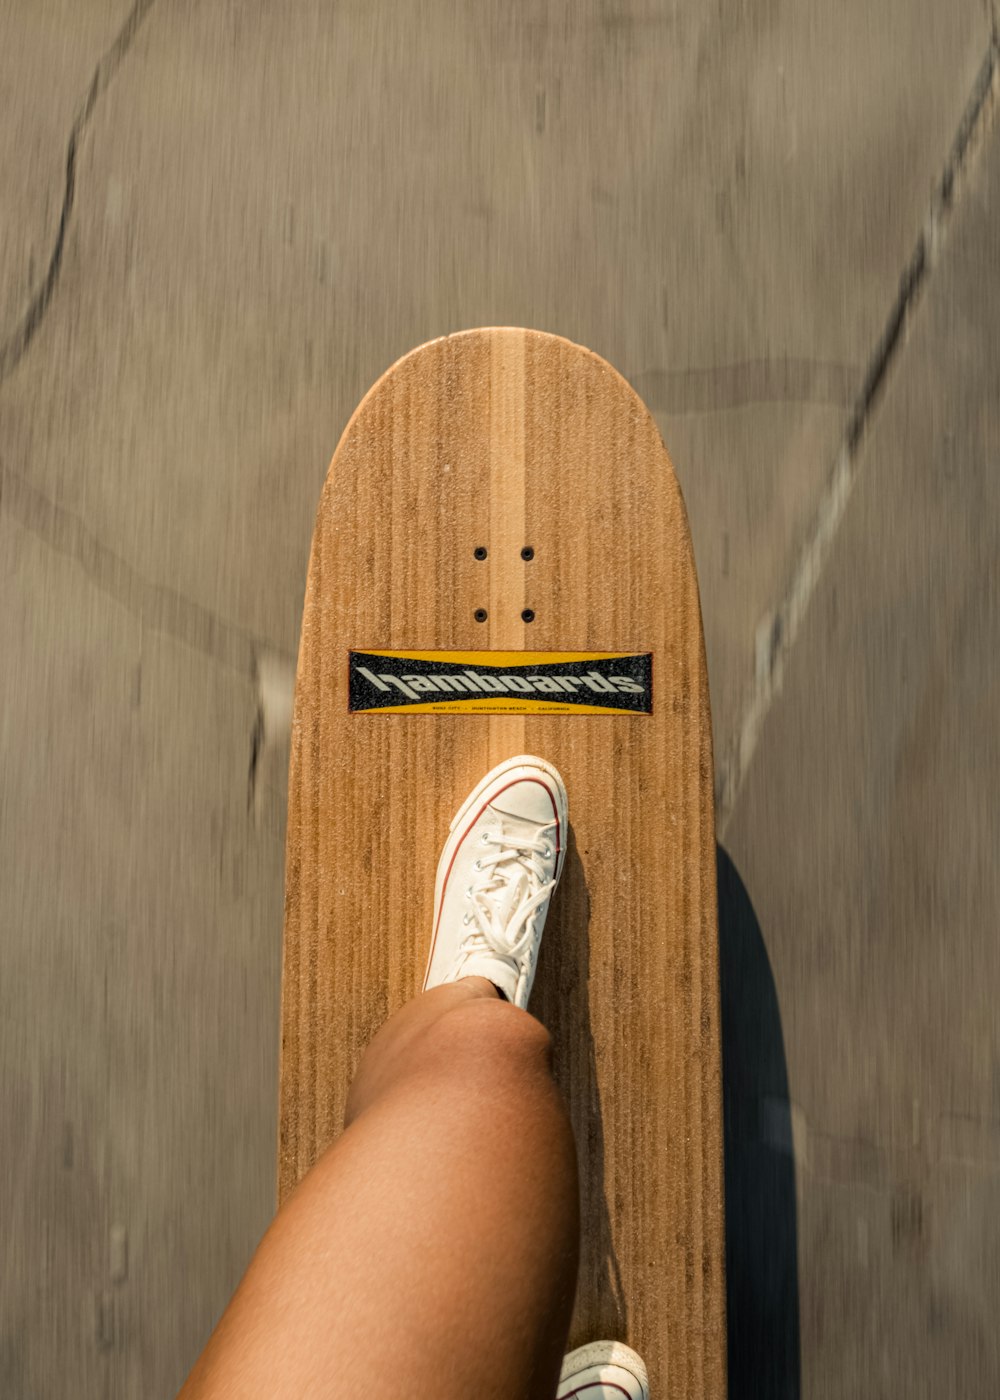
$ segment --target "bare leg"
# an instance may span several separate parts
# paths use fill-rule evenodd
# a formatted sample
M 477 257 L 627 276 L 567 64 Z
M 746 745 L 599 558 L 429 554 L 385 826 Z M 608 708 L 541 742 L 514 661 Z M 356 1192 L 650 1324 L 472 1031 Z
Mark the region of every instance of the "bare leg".
M 528 1013 L 505 1002 L 484 978 L 470 977 L 423 992 L 388 1020 L 366 1050 L 349 1093 L 344 1133 L 321 1158 L 271 1224 L 232 1300 L 181 1393 L 181 1400 L 366 1396 L 368 1400 L 470 1400 L 554 1400 L 572 1312 L 579 1256 L 579 1198 L 575 1147 L 567 1112 L 551 1074 L 549 1032 Z

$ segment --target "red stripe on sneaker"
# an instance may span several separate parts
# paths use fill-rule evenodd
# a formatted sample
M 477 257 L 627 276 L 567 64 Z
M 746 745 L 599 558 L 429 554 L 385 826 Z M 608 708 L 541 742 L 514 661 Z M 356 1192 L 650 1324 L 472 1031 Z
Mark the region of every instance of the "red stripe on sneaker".
M 511 787 L 523 782 L 534 782 L 542 786 L 548 795 L 552 804 L 556 828 L 555 847 L 557 858 L 556 872 L 560 874 L 563 851 L 561 841 L 561 825 L 558 812 L 558 806 L 552 790 L 547 783 L 538 778 L 518 777 L 497 791 L 482 805 L 468 824 L 456 844 L 441 887 L 441 900 L 435 923 L 434 932 L 425 975 L 424 990 L 433 960 L 447 886 L 458 851 L 471 830 L 477 823 L 488 806 Z

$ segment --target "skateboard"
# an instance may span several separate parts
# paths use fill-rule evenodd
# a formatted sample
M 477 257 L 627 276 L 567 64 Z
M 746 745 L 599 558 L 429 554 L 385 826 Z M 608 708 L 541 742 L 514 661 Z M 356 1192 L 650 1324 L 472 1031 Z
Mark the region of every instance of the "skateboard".
M 278 1189 L 282 1201 L 341 1129 L 347 1090 L 362 1053 L 384 1020 L 422 988 L 429 950 L 436 865 L 455 810 L 485 773 L 512 754 L 538 754 L 558 767 L 569 792 L 570 833 L 562 879 L 546 921 L 530 1008 L 553 1035 L 555 1074 L 573 1119 L 581 1179 L 581 1264 L 567 1351 L 598 1338 L 625 1342 L 645 1358 L 653 1397 L 722 1397 L 726 1388 L 720 1033 L 711 726 L 698 589 L 685 510 L 671 464 L 651 414 L 625 380 L 599 356 L 558 336 L 517 328 L 484 328 L 439 338 L 402 357 L 369 390 L 342 434 L 322 492 L 312 543 L 296 678 L 288 804 L 283 962 Z

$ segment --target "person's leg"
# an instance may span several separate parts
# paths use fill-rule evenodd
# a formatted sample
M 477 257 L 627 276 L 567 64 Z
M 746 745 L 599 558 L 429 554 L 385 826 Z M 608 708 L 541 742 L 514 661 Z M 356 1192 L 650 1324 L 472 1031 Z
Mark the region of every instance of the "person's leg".
M 488 980 L 471 976 L 424 991 L 387 1021 L 365 1052 L 350 1091 L 343 1133 L 308 1174 L 269 1228 L 238 1290 L 181 1392 L 181 1400 L 346 1396 L 440 1400 L 554 1400 L 572 1312 L 579 1256 L 579 1201 L 576 1151 L 568 1115 L 551 1073 L 551 1038 L 529 1013 L 502 1000 Z

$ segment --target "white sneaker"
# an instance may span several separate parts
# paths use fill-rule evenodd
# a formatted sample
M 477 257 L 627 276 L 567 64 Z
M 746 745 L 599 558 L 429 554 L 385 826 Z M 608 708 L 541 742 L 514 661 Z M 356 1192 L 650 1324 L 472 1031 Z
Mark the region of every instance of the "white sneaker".
M 556 1400 L 617 1400 L 649 1400 L 649 1386 L 646 1368 L 638 1354 L 623 1343 L 611 1341 L 596 1341 L 578 1348 L 564 1358 Z
M 512 1004 L 526 1010 L 533 983 L 541 937 L 549 902 L 560 877 L 567 843 L 568 802 L 565 787 L 557 769 L 538 757 L 523 755 L 505 761 L 489 772 L 467 797 L 452 822 L 437 870 L 432 943 L 423 990 L 468 976 L 482 976 L 493 982 Z

